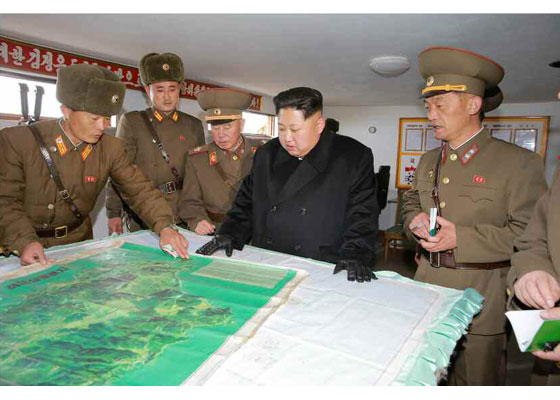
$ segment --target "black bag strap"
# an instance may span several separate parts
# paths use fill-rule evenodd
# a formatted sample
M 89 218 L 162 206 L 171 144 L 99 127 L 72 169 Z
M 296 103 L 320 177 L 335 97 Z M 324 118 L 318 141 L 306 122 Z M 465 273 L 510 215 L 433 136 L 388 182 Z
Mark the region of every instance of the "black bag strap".
M 442 216 L 440 204 L 439 193 L 439 182 L 441 163 L 443 156 L 443 151 L 445 144 L 443 143 L 440 151 L 438 157 L 435 167 L 433 185 L 431 195 L 437 209 L 437 215 Z
M 52 178 L 56 184 L 60 195 L 65 202 L 66 202 L 70 209 L 74 214 L 79 223 L 83 222 L 83 218 L 78 208 L 72 200 L 69 192 L 65 188 L 62 182 L 59 174 L 55 166 L 51 156 L 41 136 L 37 127 L 33 125 L 28 125 L 36 140 L 39 146 L 40 151 L 46 163 Z
M 153 142 L 161 152 L 164 159 L 169 166 L 178 186 L 183 182 L 180 177 L 176 168 L 174 167 L 168 154 L 164 149 L 156 129 L 153 124 L 146 110 L 139 112 L 142 116 L 153 137 Z

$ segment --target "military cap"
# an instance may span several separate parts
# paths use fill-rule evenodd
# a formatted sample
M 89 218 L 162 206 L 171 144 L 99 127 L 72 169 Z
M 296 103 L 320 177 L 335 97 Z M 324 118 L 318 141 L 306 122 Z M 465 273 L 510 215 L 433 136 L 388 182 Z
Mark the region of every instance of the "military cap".
M 139 69 L 142 85 L 147 86 L 153 83 L 167 81 L 175 81 L 181 83 L 184 81 L 184 68 L 181 58 L 175 54 L 171 53 L 164 53 L 160 54 L 156 53 L 148 53 L 141 58 L 139 65 Z
M 76 111 L 86 111 L 97 115 L 108 116 L 118 114 L 122 106 L 125 94 L 125 85 L 116 74 L 105 68 L 99 66 L 87 64 L 77 64 L 60 68 L 57 72 L 56 97 L 59 102 L 69 108 Z
M 425 80 L 425 87 L 422 91 L 422 97 L 428 97 L 452 91 L 474 94 L 483 98 L 483 111 L 488 112 L 498 107 L 503 99 L 503 95 L 498 86 L 504 75 L 504 70 L 498 63 L 484 56 L 462 49 L 451 47 L 430 47 L 420 53 L 418 57 L 420 73 Z
M 206 111 L 205 119 L 207 122 L 218 121 L 228 121 L 242 119 L 242 111 L 246 109 L 250 106 L 252 98 L 251 94 L 237 90 L 222 88 L 211 88 L 198 92 L 197 99 L 200 107 Z

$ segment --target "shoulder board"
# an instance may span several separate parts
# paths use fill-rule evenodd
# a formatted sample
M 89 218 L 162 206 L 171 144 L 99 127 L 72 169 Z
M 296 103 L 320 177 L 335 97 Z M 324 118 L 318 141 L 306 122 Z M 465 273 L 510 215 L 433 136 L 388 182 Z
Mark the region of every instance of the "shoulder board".
M 205 144 L 204 146 L 198 146 L 190 150 L 188 154 L 190 155 L 194 155 L 208 152 L 208 148 Z

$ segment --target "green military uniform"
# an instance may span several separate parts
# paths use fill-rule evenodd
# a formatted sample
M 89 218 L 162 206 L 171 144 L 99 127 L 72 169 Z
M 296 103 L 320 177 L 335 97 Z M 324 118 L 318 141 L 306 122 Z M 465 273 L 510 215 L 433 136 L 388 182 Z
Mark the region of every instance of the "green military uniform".
M 263 141 L 254 140 L 243 138 L 243 143 L 234 151 L 221 150 L 214 142 L 196 148 L 190 151 L 186 160 L 184 184 L 178 209 L 178 216 L 187 223 L 189 229 L 194 231 L 199 221 L 206 220 L 218 227 L 224 216 L 230 208 L 243 178 L 250 172 L 254 154 Z M 242 111 L 250 105 L 251 99 L 250 94 L 230 89 L 214 88 L 199 92 L 197 97 L 200 105 L 208 113 L 205 117 L 206 121 L 213 124 L 225 123 L 242 118 Z
M 515 239 L 523 232 L 537 199 L 546 189 L 542 159 L 536 154 L 514 145 L 492 138 L 487 129 L 483 129 L 455 150 L 445 141 L 442 148 L 429 151 L 423 155 L 419 163 L 412 188 L 403 196 L 403 211 L 407 233 L 412 237 L 409 226 L 414 217 L 421 212 L 430 213 L 430 208 L 437 206 L 432 195 L 433 187 L 437 186 L 441 216 L 456 225 L 457 247 L 451 251 L 430 254 L 423 250 L 415 279 L 421 281 L 457 289 L 475 288 L 485 297 L 483 311 L 475 317 L 454 365 L 450 383 L 483 385 L 505 383 L 505 297 L 506 277 Z M 499 106 L 502 96 L 497 86 L 503 75 L 503 70 L 491 60 L 459 49 L 430 48 L 419 56 L 420 69 L 428 84 L 422 95 L 442 94 L 449 90 L 462 91 L 484 97 L 484 112 Z M 438 158 L 440 158 L 438 183 L 436 182 Z
M 39 122 L 35 125 L 49 152 L 63 184 L 84 219 L 81 224 L 73 229 L 69 229 L 76 221 L 76 217 L 62 197 L 49 171 L 30 128 L 25 126 L 6 128 L 0 131 L 0 245 L 17 255 L 21 255 L 23 248 L 31 242 L 39 242 L 45 247 L 76 242 L 92 238 L 92 224 L 88 215 L 95 205 L 97 198 L 110 176 L 121 188 L 123 195 L 156 233 L 173 222 L 171 211 L 159 193 L 139 170 L 127 161 L 123 144 L 119 139 L 104 134 L 96 144 L 80 143 L 74 146 L 63 130 L 60 121 Z M 87 111 L 94 114 L 105 116 L 116 114 L 122 105 L 125 88 L 116 75 L 104 68 L 84 64 L 58 69 L 57 99 L 73 111 Z M 55 231 L 51 236 L 44 236 L 45 232 Z
M 515 295 L 514 282 L 527 273 L 539 270 L 547 272 L 560 282 L 560 233 L 560 165 L 556 172 L 552 186 L 544 196 L 540 198 L 525 232 L 515 240 L 515 246 L 518 251 L 512 257 L 512 267 L 508 274 L 508 285 L 511 296 Z M 554 363 L 546 360 L 536 359 L 537 364 L 533 376 L 534 384 L 560 385 L 560 363 Z
M 191 150 L 187 158 L 185 173 L 185 181 L 179 205 L 179 217 L 188 224 L 188 228 L 194 231 L 198 223 L 205 219 L 218 227 L 226 213 L 230 209 L 238 189 L 244 177 L 250 172 L 255 151 L 261 142 L 248 139 L 244 139 L 244 143 L 234 152 L 223 151 L 214 142 Z
M 205 143 L 203 126 L 199 119 L 177 110 L 167 115 L 152 108 L 145 111 L 148 115 L 172 164 L 176 169 L 180 178 L 178 184 L 169 164 L 165 160 L 161 151 L 153 140 L 152 132 L 139 111 L 128 112 L 120 118 L 117 130 L 117 136 L 123 140 L 129 161 L 136 165 L 163 194 L 174 214 L 177 215 L 177 206 L 181 186 L 184 180 L 185 162 L 188 151 Z M 142 58 L 140 62 L 140 68 L 142 83 L 146 86 L 156 82 L 167 81 L 175 81 L 182 82 L 184 78 L 182 61 L 176 55 L 168 53 L 160 54 L 150 53 Z M 121 200 L 110 185 L 108 185 L 106 206 L 108 218 L 125 217 L 132 232 L 141 229 L 139 221 L 135 220 L 129 215 L 123 216 Z

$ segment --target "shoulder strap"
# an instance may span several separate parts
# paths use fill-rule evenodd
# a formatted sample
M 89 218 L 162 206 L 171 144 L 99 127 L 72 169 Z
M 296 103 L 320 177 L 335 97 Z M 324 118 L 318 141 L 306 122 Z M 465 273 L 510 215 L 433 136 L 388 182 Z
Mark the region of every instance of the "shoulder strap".
M 70 193 L 64 187 L 59 174 L 55 166 L 51 156 L 41 136 L 37 127 L 33 125 L 28 125 L 36 140 L 39 146 L 42 155 L 46 163 L 52 178 L 56 184 L 60 195 L 65 202 L 66 202 L 70 209 L 74 214 L 77 220 L 81 223 L 83 220 L 82 216 L 74 202 L 72 201 Z
M 437 215 L 442 217 L 441 207 L 440 209 L 439 191 L 438 186 L 439 188 L 439 179 L 442 157 L 443 159 L 443 149 L 445 145 L 442 141 L 442 145 L 436 162 L 434 174 L 434 178 L 431 196 L 434 202 L 437 209 Z
M 174 177 L 176 181 L 176 184 L 180 184 L 181 180 L 177 170 L 173 165 L 168 154 L 163 147 L 161 141 L 157 132 L 146 110 L 139 111 L 145 122 L 153 137 L 153 141 L 161 152 L 164 159 L 169 166 Z
M 226 174 L 220 165 L 220 163 L 218 163 L 214 165 L 214 167 L 224 182 L 229 188 L 231 191 L 235 191 L 237 190 L 234 185 L 233 185 L 230 183 Z

